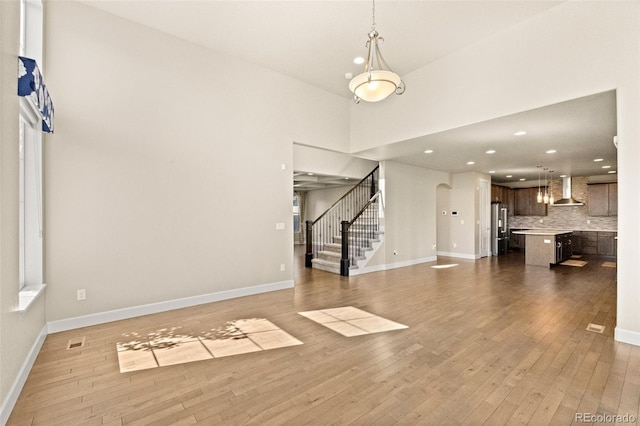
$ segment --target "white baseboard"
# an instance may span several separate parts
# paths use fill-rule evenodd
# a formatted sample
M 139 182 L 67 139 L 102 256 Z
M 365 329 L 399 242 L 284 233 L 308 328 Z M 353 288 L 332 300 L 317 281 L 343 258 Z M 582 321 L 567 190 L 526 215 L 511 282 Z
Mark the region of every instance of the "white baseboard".
M 616 327 L 614 331 L 614 339 L 617 341 L 630 344 L 637 346 L 640 346 L 640 333 L 638 332 L 623 329 Z
M 440 256 L 458 258 L 474 260 L 476 260 L 480 258 L 480 254 L 468 254 L 458 253 L 444 252 L 438 251 L 436 255 Z
M 29 352 L 28 353 L 23 364 L 18 373 L 5 399 L 0 406 L 0 425 L 5 425 L 12 411 L 34 363 L 46 338 L 48 331 L 47 325 L 45 324 Z
M 349 275 L 352 276 L 358 275 L 366 273 L 377 272 L 392 269 L 410 266 L 423 263 L 437 261 L 436 255 L 431 257 L 423 258 L 406 261 L 387 264 L 379 265 L 368 266 L 361 269 L 355 269 L 349 271 Z
M 156 313 L 224 300 L 253 295 L 278 290 L 292 288 L 294 284 L 293 280 L 286 280 L 288 281 L 277 282 L 201 295 L 190 297 L 143 305 L 109 311 L 66 319 L 52 321 L 48 322 L 48 332 L 52 333 L 101 324 Z

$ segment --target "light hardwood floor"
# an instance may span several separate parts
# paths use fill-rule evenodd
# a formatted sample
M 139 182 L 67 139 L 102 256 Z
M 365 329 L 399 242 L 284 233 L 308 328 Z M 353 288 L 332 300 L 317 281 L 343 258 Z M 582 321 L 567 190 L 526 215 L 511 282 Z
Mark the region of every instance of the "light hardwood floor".
M 48 335 L 9 421 L 9 425 L 225 424 L 294 425 L 488 424 L 576 424 L 576 413 L 638 416 L 640 392 L 640 348 L 613 341 L 616 307 L 615 268 L 601 266 L 603 259 L 589 258 L 586 267 L 558 266 L 550 269 L 524 265 L 524 255 L 516 253 L 476 261 L 440 258 L 439 263 L 459 263 L 457 267 L 435 270 L 432 263 L 346 278 L 296 265 L 295 288 Z M 116 344 L 134 333 L 144 335 L 173 327 L 185 333 L 200 333 L 232 320 L 264 317 L 304 343 L 300 345 L 120 374 Z M 347 338 L 302 316 L 297 312 L 351 306 L 405 325 L 410 328 Z M 68 340 L 85 336 L 85 347 L 66 350 Z M 585 330 L 589 322 L 606 326 L 603 335 Z

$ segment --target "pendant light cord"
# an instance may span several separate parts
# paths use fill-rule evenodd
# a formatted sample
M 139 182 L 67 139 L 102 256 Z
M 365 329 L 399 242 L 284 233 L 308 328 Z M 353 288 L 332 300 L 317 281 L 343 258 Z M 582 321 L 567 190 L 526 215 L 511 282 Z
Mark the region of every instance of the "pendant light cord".
M 373 0 L 372 3 L 372 30 L 375 30 L 376 26 L 375 15 L 375 0 Z

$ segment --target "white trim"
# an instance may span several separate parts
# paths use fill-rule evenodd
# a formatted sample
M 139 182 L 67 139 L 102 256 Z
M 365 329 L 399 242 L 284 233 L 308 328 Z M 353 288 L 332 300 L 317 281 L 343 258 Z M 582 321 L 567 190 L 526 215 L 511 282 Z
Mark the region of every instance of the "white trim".
M 19 304 L 18 311 L 20 314 L 24 314 L 38 297 L 43 294 L 46 284 L 42 284 L 33 286 L 26 286 L 19 290 Z
M 635 331 L 627 330 L 616 327 L 614 331 L 614 339 L 619 342 L 631 344 L 636 346 L 640 346 L 640 333 Z
M 481 259 L 480 254 L 466 254 L 458 253 L 442 252 L 438 251 L 436 255 L 440 256 L 458 258 L 474 260 Z
M 40 333 L 26 357 L 24 362 L 15 379 L 5 399 L 0 406 L 0 424 L 5 425 L 15 405 L 30 372 L 44 342 L 47 335 L 48 329 L 47 325 L 45 324 Z
M 31 93 L 33 94 L 29 96 L 23 96 L 19 97 L 19 109 L 22 116 L 25 122 L 30 126 L 34 128 L 38 131 L 42 131 L 41 129 L 42 117 L 40 112 L 34 99 L 35 94 Z M 37 125 L 40 124 L 40 127 Z
M 53 333 L 63 331 L 115 321 L 182 308 L 230 299 L 285 289 L 293 288 L 294 284 L 293 280 L 276 282 L 206 294 L 161 302 L 125 308 L 93 314 L 48 322 L 48 332 Z
M 362 268 L 363 269 L 353 269 L 349 271 L 349 275 L 352 276 L 358 275 L 366 273 L 377 272 L 392 269 L 405 267 L 429 262 L 433 262 L 437 260 L 437 256 L 432 256 L 430 257 L 417 259 L 406 261 L 380 265 L 376 265 Z

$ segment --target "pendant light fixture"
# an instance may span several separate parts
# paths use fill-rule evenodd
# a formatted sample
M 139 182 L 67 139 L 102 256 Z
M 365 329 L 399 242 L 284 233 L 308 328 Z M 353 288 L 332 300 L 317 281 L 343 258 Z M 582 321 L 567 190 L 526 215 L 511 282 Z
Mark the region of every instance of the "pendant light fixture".
M 540 179 L 540 170 L 542 166 L 539 165 L 537 166 L 538 170 L 538 191 L 536 200 L 538 204 L 543 202 L 543 198 L 541 190 Z
M 549 201 L 549 205 L 553 205 L 555 201 L 553 195 L 553 188 L 552 184 L 553 178 L 553 171 L 550 171 L 550 175 L 549 186 L 550 190 Z
M 545 189 L 545 194 L 544 192 L 543 200 L 544 204 L 548 204 L 549 202 L 549 196 L 547 190 L 547 172 L 548 168 L 544 168 Z
M 383 100 L 393 93 L 400 95 L 405 92 L 405 85 L 401 78 L 395 73 L 390 68 L 384 59 L 379 48 L 379 41 L 385 41 L 379 35 L 376 29 L 375 14 L 375 0 L 373 0 L 372 15 L 372 27 L 368 35 L 368 40 L 366 44 L 368 51 L 363 73 L 356 76 L 349 82 L 349 88 L 354 94 L 354 99 L 357 104 L 361 99 L 368 102 L 377 102 Z

